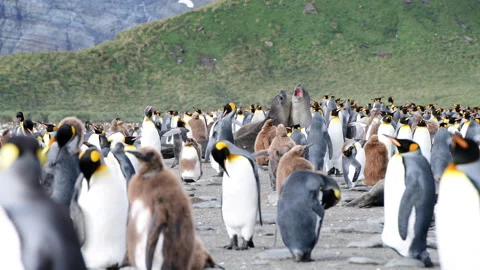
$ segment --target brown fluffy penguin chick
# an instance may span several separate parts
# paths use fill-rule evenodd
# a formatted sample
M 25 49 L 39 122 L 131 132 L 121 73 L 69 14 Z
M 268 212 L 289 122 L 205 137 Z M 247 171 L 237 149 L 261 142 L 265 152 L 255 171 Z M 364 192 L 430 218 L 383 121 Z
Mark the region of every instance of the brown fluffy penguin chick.
M 110 132 L 115 133 L 119 132 L 123 134 L 126 137 L 130 136 L 129 132 L 125 126 L 123 126 L 123 123 L 125 122 L 115 119 L 111 122 Z
M 306 149 L 306 145 L 295 145 L 292 149 L 282 156 L 279 162 L 277 170 L 277 175 L 276 184 L 277 194 L 280 195 L 280 192 L 283 185 L 288 176 L 295 171 L 299 170 L 306 171 L 316 171 L 312 163 L 306 159 L 304 157 Z
M 273 119 L 268 119 L 264 124 L 261 131 L 258 134 L 255 141 L 254 150 L 256 152 L 258 152 L 262 150 L 268 149 L 270 145 L 275 137 L 276 133 L 276 128 L 273 124 Z M 257 157 L 256 160 L 257 164 L 262 165 L 267 165 L 268 161 L 268 157 Z
M 206 268 L 210 268 L 221 267 L 215 263 L 212 256 L 211 255 L 205 248 L 203 242 L 199 239 L 198 235 L 195 240 L 195 248 L 190 270 L 202 270 Z
M 368 142 L 364 145 L 365 157 L 365 165 L 364 174 L 365 178 L 363 181 L 364 184 L 368 186 L 373 186 L 380 180 L 384 179 L 389 159 L 388 156 L 388 151 L 387 147 L 383 143 L 379 141 L 377 135 L 372 135 Z
M 184 191 L 183 186 L 174 172 L 166 168 L 162 158 L 158 151 L 150 147 L 145 147 L 137 151 L 130 152 L 139 159 L 139 170 L 131 179 L 128 189 L 128 197 L 130 204 L 130 210 L 127 231 L 127 255 L 131 266 L 142 269 L 190 269 L 195 245 L 195 231 L 189 198 Z
M 207 132 L 207 128 L 206 124 L 204 120 L 200 119 L 200 116 L 198 112 L 194 112 L 196 113 L 193 113 L 192 118 L 188 121 L 188 125 L 191 129 L 192 133 L 192 137 L 198 141 L 203 141 L 207 140 L 208 133 Z
M 276 178 L 278 165 L 281 157 L 296 145 L 291 138 L 287 136 L 287 130 L 283 124 L 279 124 L 276 129 L 276 135 L 271 144 L 268 150 L 269 163 L 268 164 L 269 173 L 270 181 L 271 186 L 274 191 L 276 190 Z

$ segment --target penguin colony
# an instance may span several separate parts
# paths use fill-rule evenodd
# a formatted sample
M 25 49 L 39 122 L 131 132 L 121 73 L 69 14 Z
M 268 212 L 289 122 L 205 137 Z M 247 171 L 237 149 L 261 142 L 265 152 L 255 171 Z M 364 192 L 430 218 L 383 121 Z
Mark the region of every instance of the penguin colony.
M 109 123 L 85 123 L 74 117 L 66 118 L 57 124 L 31 121 L 21 111 L 16 114 L 17 126 L 1 132 L 0 147 L 0 259 L 8 269 L 74 269 L 123 267 L 129 265 L 139 269 L 201 269 L 218 266 L 196 233 L 191 206 L 183 185 L 202 179 L 202 166 L 212 166 L 222 177 L 221 200 L 221 215 L 227 232 L 225 249 L 244 250 L 255 247 L 254 238 L 257 219 L 262 223 L 260 180 L 258 172 L 260 166 L 268 167 L 271 189 L 278 194 L 277 223 L 283 241 L 296 261 L 312 261 L 311 253 L 319 239 L 325 211 L 341 200 L 340 186 L 330 175 L 343 176 L 345 183 L 341 188 L 352 188 L 359 185 L 374 186 L 380 181 L 384 182 L 384 204 L 385 224 L 382 234 L 382 242 L 402 256 L 419 260 L 427 267 L 434 266 L 426 248 L 427 233 L 431 223 L 435 221 L 441 269 L 480 269 L 480 263 L 475 258 L 480 237 L 480 107 L 466 107 L 456 104 L 452 109 L 438 108 L 433 104 L 423 106 L 412 103 L 397 106 L 391 97 L 386 105 L 381 98 L 374 98 L 372 102 L 362 107 L 352 100 L 341 100 L 327 94 L 320 102 L 312 100 L 303 85 L 297 85 L 289 96 L 284 89 L 276 95 L 268 108 L 255 104 L 245 109 L 229 102 L 220 110 L 207 112 L 196 109 L 192 112 L 169 111 L 163 116 L 151 106 L 145 107 L 143 123 L 139 126 L 128 125 L 118 118 Z M 174 158 L 173 166 L 179 165 L 179 176 L 165 166 L 164 158 Z M 29 223 L 41 224 L 35 231 L 29 230 Z M 43 249 L 45 238 L 50 249 Z M 212 163 L 202 164 L 203 159 Z

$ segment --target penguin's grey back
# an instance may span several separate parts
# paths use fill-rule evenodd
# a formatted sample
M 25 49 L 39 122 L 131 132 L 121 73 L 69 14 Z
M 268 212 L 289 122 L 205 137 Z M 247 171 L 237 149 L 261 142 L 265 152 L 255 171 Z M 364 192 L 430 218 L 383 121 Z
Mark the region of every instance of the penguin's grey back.
M 433 174 L 435 179 L 439 180 L 445 169 L 448 165 L 453 159 L 449 144 L 449 139 L 452 137 L 446 128 L 439 128 L 436 134 L 435 134 L 431 152 L 431 166 Z
M 56 202 L 60 204 L 68 206 L 70 203 L 73 193 L 76 179 L 80 173 L 79 162 L 78 158 L 74 155 L 70 154 L 67 147 L 62 147 L 59 151 L 55 164 L 54 172 L 53 189 L 51 198 Z

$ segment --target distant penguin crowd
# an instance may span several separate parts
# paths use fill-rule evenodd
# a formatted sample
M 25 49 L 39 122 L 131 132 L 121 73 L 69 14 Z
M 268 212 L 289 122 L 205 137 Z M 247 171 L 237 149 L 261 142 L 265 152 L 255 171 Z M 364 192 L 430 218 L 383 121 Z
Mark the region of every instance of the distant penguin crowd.
M 227 232 L 224 249 L 245 250 L 256 247 L 254 240 L 257 220 L 263 225 L 261 203 L 261 182 L 266 181 L 277 198 L 277 224 L 283 242 L 296 262 L 312 261 L 312 252 L 319 240 L 325 211 L 341 202 L 341 190 L 363 186 L 366 190 L 381 185 L 385 220 L 381 238 L 384 245 L 393 249 L 401 256 L 419 260 L 427 267 L 434 266 L 427 249 L 427 233 L 434 222 L 441 269 L 480 269 L 476 247 L 480 240 L 480 108 L 456 104 L 451 108 L 443 108 L 433 104 L 395 104 L 393 97 L 373 98 L 371 103 L 361 105 L 353 99 L 341 99 L 329 94 L 314 100 L 305 87 L 299 84 L 290 91 L 280 90 L 269 104 L 253 104 L 245 107 L 229 102 L 214 110 L 195 109 L 184 112 L 173 110 L 162 112 L 150 105 L 144 107 L 142 123 L 128 123 L 118 118 L 106 123 L 68 117 L 57 123 L 34 121 L 21 112 L 15 114 L 16 122 L 2 124 L 0 143 L 0 260 L 5 269 L 108 269 L 129 266 L 139 269 L 185 269 L 224 268 L 216 263 L 196 232 L 192 206 L 184 186 L 202 179 L 206 166 L 210 166 L 222 178 L 220 212 Z M 259 168 L 268 171 L 268 179 L 260 179 Z M 165 159 L 173 159 L 172 165 L 166 166 Z M 171 169 L 178 166 L 178 173 Z

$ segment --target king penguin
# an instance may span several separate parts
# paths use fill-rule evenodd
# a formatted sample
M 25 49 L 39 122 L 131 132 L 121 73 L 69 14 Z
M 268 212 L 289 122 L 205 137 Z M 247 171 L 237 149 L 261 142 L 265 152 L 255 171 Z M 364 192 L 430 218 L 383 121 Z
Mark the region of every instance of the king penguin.
M 365 165 L 365 152 L 359 142 L 351 141 L 347 141 L 343 147 L 342 156 L 342 163 L 344 175 L 344 179 L 347 185 L 350 189 L 352 186 L 352 182 L 355 183 L 359 180 L 365 179 L 363 173 Z
M 326 170 L 331 174 L 335 174 L 339 176 L 341 167 L 341 159 L 342 147 L 344 143 L 343 128 L 343 124 L 338 114 L 340 110 L 336 109 L 331 111 L 330 121 L 328 125 L 328 132 L 332 142 L 332 155 L 329 160 L 328 158 Z
M 277 215 L 277 220 L 283 241 L 297 262 L 302 261 L 311 261 L 311 253 L 318 240 L 324 216 L 324 210 L 336 204 L 340 199 L 340 189 L 335 181 L 329 177 L 324 175 L 306 171 L 294 171 L 287 179 L 281 191 L 278 204 Z M 323 193 L 321 202 L 319 202 L 319 192 Z M 333 194 L 335 196 L 326 196 L 326 194 Z
M 82 253 L 88 268 L 108 268 L 113 266 L 120 267 L 124 260 L 126 252 L 126 230 L 128 211 L 128 201 L 126 192 L 125 183 L 116 178 L 115 176 L 104 163 L 101 152 L 97 149 L 91 148 L 80 154 L 80 167 L 82 174 L 78 177 L 74 193 L 70 207 L 72 219 L 82 244 Z
M 222 204 L 221 208 L 223 220 L 231 243 L 224 248 L 231 249 L 244 250 L 254 246 L 253 237 L 257 216 L 258 215 L 262 225 L 260 193 L 260 181 L 255 161 L 251 154 L 246 151 L 239 148 L 229 141 L 219 141 L 215 145 L 211 152 L 212 157 L 220 164 L 224 171 L 222 185 Z M 238 247 L 238 237 L 240 237 L 243 241 L 240 247 Z
M 419 146 L 423 155 L 427 160 L 429 163 L 430 161 L 431 153 L 431 149 L 432 145 L 430 133 L 424 120 L 421 120 L 418 124 L 413 135 L 413 141 L 415 141 Z
M 307 144 L 312 144 L 309 148 L 306 155 L 308 160 L 313 164 L 316 170 L 324 170 L 326 157 L 325 156 L 328 149 L 328 158 L 331 159 L 333 154 L 332 140 L 329 134 L 325 120 L 320 112 L 315 112 L 312 121 L 310 129 L 310 134 L 307 139 Z
M 195 246 L 195 229 L 190 202 L 181 182 L 173 171 L 167 169 L 160 153 L 151 146 L 132 152 L 140 161 L 139 171 L 132 179 L 128 188 L 128 197 L 130 204 L 130 209 L 127 233 L 128 259 L 130 264 L 138 269 L 191 269 L 192 260 Z
M 141 147 L 145 147 L 148 146 L 152 147 L 161 153 L 161 139 L 156 127 L 154 123 L 151 119 L 153 111 L 152 106 L 147 106 L 144 111 L 145 115 L 142 125 Z M 175 121 L 171 121 L 173 122 L 177 123 Z
M 455 134 L 452 139 L 453 157 L 453 162 L 448 165 L 441 178 L 437 205 L 435 210 L 436 216 L 436 232 L 440 265 L 443 270 L 451 270 L 462 269 L 469 270 L 480 269 L 480 263 L 478 260 L 478 254 L 480 239 L 480 167 L 480 155 L 478 146 L 472 139 L 463 139 Z
M 399 139 L 405 139 L 412 140 L 413 138 L 413 136 L 412 131 L 408 122 L 409 122 L 410 118 L 408 117 L 402 117 L 404 118 L 400 118 L 399 123 L 401 124 L 397 125 L 396 135 L 395 137 Z
M 188 138 L 182 150 L 179 165 L 180 163 L 180 175 L 183 181 L 188 182 L 194 182 L 201 178 L 202 174 L 203 174 L 202 169 L 201 158 L 202 152 L 200 144 L 193 138 Z
M 377 132 L 379 141 L 385 144 L 387 148 L 388 153 L 388 157 L 391 157 L 393 153 L 393 145 L 391 141 L 385 135 L 392 137 L 393 137 L 395 133 L 395 129 L 392 125 L 392 116 L 388 115 L 386 115 L 382 117 L 382 122 L 379 127 Z
M 41 168 L 39 160 L 43 160 L 41 151 L 35 139 L 21 136 L 12 138 L 9 142 L 3 146 L 0 152 L 0 204 L 0 246 L 2 262 L 2 268 L 9 269 L 42 269 L 61 270 L 65 269 L 80 270 L 86 269 L 80 249 L 80 245 L 66 208 L 55 203 L 44 193 L 39 183 Z
M 384 197 L 384 205 L 385 221 L 382 236 L 383 243 L 397 251 L 400 255 L 420 260 L 424 263 L 425 267 L 432 267 L 433 264 L 427 251 L 427 236 L 429 227 L 432 220 L 435 202 L 435 182 L 428 162 L 421 152 L 419 145 L 411 140 L 397 139 L 392 137 L 388 137 L 392 142 L 398 148 L 399 154 L 395 154 L 389 161 L 385 178 Z

